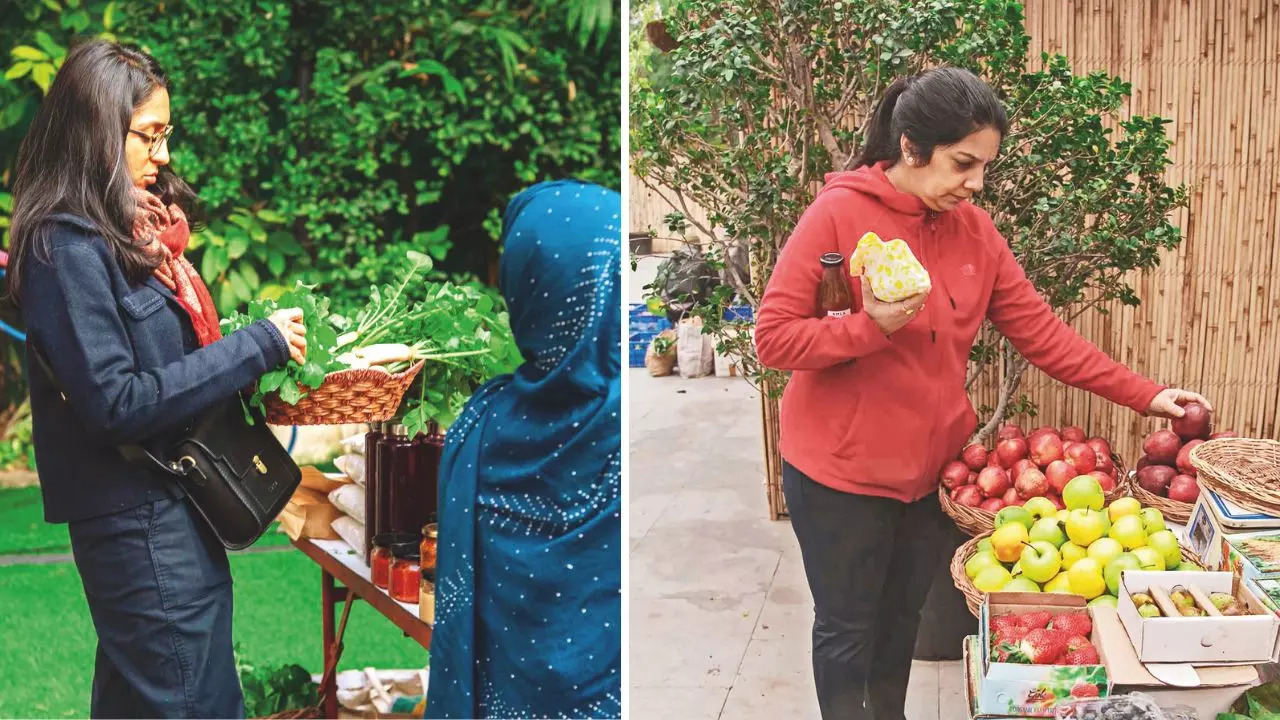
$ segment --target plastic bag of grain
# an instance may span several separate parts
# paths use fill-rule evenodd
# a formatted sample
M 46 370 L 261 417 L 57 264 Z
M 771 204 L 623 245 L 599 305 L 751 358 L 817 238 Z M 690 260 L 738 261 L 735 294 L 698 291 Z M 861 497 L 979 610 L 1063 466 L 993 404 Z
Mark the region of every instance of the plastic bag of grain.
M 353 483 L 344 485 L 329 493 L 328 498 L 330 502 L 343 513 L 355 519 L 362 524 L 366 522 L 365 511 L 365 500 L 366 496 L 364 487 Z
M 365 544 L 365 526 L 351 517 L 344 515 L 333 520 L 331 524 L 332 530 L 356 552 L 359 557 L 363 557 L 367 555 Z

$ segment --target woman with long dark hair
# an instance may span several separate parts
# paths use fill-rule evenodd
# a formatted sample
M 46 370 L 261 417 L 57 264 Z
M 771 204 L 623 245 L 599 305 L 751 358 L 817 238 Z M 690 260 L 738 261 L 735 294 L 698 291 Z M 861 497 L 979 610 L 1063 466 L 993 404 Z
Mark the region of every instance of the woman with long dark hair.
M 209 290 L 183 254 L 191 231 L 186 218 L 195 201 L 191 189 L 169 169 L 169 84 L 157 62 L 140 51 L 96 40 L 73 48 L 59 71 L 20 148 L 14 182 L 9 292 L 21 309 L 27 332 L 34 447 L 47 522 L 68 524 L 73 553 L 98 638 L 91 704 L 92 717 L 243 717 L 244 707 L 231 646 L 232 592 L 226 552 L 174 482 L 157 471 L 126 461 L 118 447 L 130 443 L 162 449 L 194 416 L 290 360 L 304 361 L 306 345 L 300 310 L 285 310 L 223 338 Z
M 873 112 L 856 170 L 831 175 L 785 245 L 762 301 L 756 331 L 758 357 L 768 367 L 794 371 L 783 396 L 780 425 L 784 491 L 815 605 L 812 664 L 823 718 L 901 718 L 921 607 L 947 550 L 941 541 L 936 489 L 941 466 L 959 453 L 978 421 L 963 385 L 969 353 L 983 320 L 989 318 L 1026 359 L 1055 379 L 1152 416 L 1177 418 L 1188 401 L 1208 402 L 1196 393 L 1163 387 L 1116 362 L 1061 321 L 1033 287 L 987 213 L 971 203 L 1009 128 L 1005 110 L 991 89 L 970 71 L 941 67 L 891 84 Z M 839 252 L 847 261 L 865 232 L 904 240 L 930 274 L 931 291 L 896 302 L 880 302 L 864 280 L 853 288 L 854 312 L 836 318 L 819 312 L 817 298 L 822 254 Z

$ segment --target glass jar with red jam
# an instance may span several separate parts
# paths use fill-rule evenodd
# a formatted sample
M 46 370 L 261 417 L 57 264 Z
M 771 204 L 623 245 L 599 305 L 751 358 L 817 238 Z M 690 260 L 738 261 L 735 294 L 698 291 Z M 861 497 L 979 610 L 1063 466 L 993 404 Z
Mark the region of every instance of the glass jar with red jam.
M 437 523 L 431 523 L 424 526 L 422 530 L 422 539 L 420 545 L 420 567 L 425 570 L 429 569 L 434 571 L 436 567 L 437 557 L 438 531 L 438 527 Z
M 821 257 L 822 274 L 818 290 L 818 303 L 821 314 L 830 317 L 841 317 L 849 315 L 853 306 L 853 296 L 843 270 L 844 258 L 840 253 L 825 253 Z
M 412 543 L 416 541 L 415 535 L 407 534 L 384 533 L 375 536 L 371 556 L 371 580 L 376 587 L 385 590 L 389 589 L 390 571 L 393 559 L 392 547 L 397 544 Z
M 401 602 L 417 604 L 420 597 L 421 572 L 419 564 L 419 545 L 418 541 L 397 543 L 391 545 L 392 555 L 392 560 L 390 568 L 390 583 L 389 592 L 393 599 Z

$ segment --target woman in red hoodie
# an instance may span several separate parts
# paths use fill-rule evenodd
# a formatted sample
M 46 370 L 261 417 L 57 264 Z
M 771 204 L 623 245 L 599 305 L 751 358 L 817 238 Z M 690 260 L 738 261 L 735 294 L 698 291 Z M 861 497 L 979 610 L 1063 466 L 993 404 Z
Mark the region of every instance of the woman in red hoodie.
M 963 387 L 969 352 L 983 320 L 988 318 L 1025 358 L 1053 378 L 1151 416 L 1179 417 L 1186 401 L 1208 402 L 1195 393 L 1162 387 L 1110 358 L 1060 320 L 1035 290 L 987 213 L 970 203 L 1009 128 L 1006 113 L 990 88 L 971 72 L 942 67 L 896 82 L 888 89 L 870 119 L 865 146 L 854 171 L 831 174 L 784 247 L 760 307 L 755 335 L 759 360 L 768 367 L 793 371 L 781 405 L 781 444 L 784 491 L 814 600 L 813 666 L 822 718 L 901 718 L 922 603 L 947 552 L 941 541 L 936 489 L 941 466 L 957 455 L 976 427 L 977 417 Z M 865 280 L 853 288 L 854 312 L 839 317 L 822 314 L 816 302 L 823 254 L 837 252 L 847 260 L 866 231 L 904 240 L 930 274 L 931 291 L 899 302 L 878 302 Z

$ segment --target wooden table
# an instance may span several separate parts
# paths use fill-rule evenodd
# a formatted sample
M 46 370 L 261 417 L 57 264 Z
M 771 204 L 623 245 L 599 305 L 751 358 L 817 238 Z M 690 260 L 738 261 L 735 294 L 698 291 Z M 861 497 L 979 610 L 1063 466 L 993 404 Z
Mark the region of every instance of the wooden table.
M 429 649 L 432 631 L 431 627 L 416 615 L 416 604 L 400 603 L 372 584 L 368 567 L 354 550 L 341 541 L 322 540 L 318 541 L 302 538 L 292 544 L 321 567 L 324 656 L 324 677 L 328 678 L 320 690 L 324 698 L 324 717 L 337 719 L 338 705 L 336 690 L 336 648 L 334 643 L 337 629 L 335 608 L 339 604 L 345 602 L 349 594 L 365 601 L 425 649 Z

